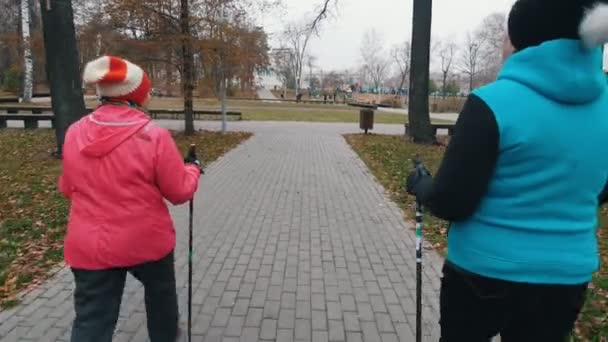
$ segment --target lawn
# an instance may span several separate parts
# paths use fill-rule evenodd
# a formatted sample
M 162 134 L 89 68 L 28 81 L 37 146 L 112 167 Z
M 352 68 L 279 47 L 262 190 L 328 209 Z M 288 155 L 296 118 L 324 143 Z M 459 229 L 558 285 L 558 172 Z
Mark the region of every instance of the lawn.
M 436 173 L 442 158 L 445 148 L 441 146 L 421 146 L 405 141 L 402 136 L 371 135 L 353 134 L 344 137 L 371 170 L 377 179 L 385 188 L 394 201 L 404 210 L 404 215 L 410 220 L 414 215 L 415 203 L 412 197 L 404 194 L 402 188 L 412 167 L 412 158 L 419 154 L 432 172 Z M 604 267 L 601 271 L 596 274 L 590 288 L 586 305 L 577 324 L 575 341 L 584 341 L 603 342 L 608 341 L 608 280 L 608 269 Z M 425 215 L 424 221 L 425 237 L 441 254 L 445 255 L 446 249 L 446 234 L 447 222 L 441 220 L 430 215 Z M 599 236 L 602 261 L 602 265 L 608 264 L 608 207 L 600 210 L 600 225 Z
M 230 100 L 228 103 L 228 110 L 233 111 L 240 111 L 243 115 L 243 120 L 254 121 L 294 121 L 317 122 L 359 122 L 359 109 L 341 104 L 333 105 L 294 103 L 266 102 L 262 101 Z M 404 124 L 407 118 L 405 115 L 376 112 L 375 123 L 388 124 Z M 150 105 L 150 108 L 183 108 L 183 104 L 181 99 L 173 98 L 159 98 L 153 100 Z M 218 100 L 208 99 L 196 99 L 194 104 L 196 109 L 200 109 L 219 110 L 220 106 Z
M 18 292 L 42 281 L 51 269 L 63 259 L 62 243 L 66 226 L 69 204 L 57 191 L 56 181 L 61 172 L 61 162 L 50 156 L 55 147 L 54 132 L 45 128 L 33 131 L 15 130 L 0 130 L 0 308 L 16 304 Z M 189 138 L 179 134 L 174 136 L 181 151 L 186 151 L 190 143 L 196 143 L 200 154 L 208 164 L 250 137 L 250 133 L 229 133 L 225 135 L 205 131 Z
M 229 100 L 227 107 L 229 111 L 241 111 L 243 120 L 254 121 L 291 121 L 314 122 L 340 122 L 355 123 L 359 122 L 359 112 L 360 108 L 353 107 L 341 104 L 330 104 L 326 105 L 320 104 L 267 102 L 263 101 L 239 100 Z M 170 109 L 183 108 L 183 100 L 178 98 L 154 98 L 150 104 L 150 108 L 157 109 Z M 391 113 L 385 113 L 377 111 L 375 115 L 375 123 L 382 124 L 404 124 L 407 119 L 407 115 Z M 201 110 L 219 110 L 220 106 L 219 102 L 214 99 L 202 99 L 198 98 L 194 100 L 194 108 Z M 94 100 L 87 101 L 87 106 L 94 107 L 98 105 L 98 102 Z M 453 122 L 448 120 L 432 119 L 436 123 L 448 123 Z M 51 103 L 39 103 L 42 107 Z

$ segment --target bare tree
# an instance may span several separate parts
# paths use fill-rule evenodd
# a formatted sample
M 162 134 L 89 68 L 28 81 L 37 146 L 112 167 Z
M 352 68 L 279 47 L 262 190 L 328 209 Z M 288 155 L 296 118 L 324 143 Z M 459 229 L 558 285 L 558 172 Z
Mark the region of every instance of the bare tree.
M 457 52 L 457 48 L 456 44 L 451 41 L 445 41 L 443 42 L 439 42 L 435 45 L 434 50 L 436 50 L 439 58 L 442 75 L 442 94 L 444 98 L 445 98 L 449 81 L 452 71 L 454 59 Z
M 272 51 L 272 59 L 273 67 L 280 80 L 283 85 L 284 91 L 292 86 L 295 87 L 295 77 L 293 67 L 294 63 L 293 61 L 295 57 L 293 51 L 287 48 L 280 48 Z
M 391 55 L 393 59 L 399 70 L 400 81 L 398 89 L 403 89 L 406 83 L 409 78 L 411 61 L 411 45 L 409 41 L 406 41 L 402 43 L 394 46 L 391 51 Z
M 483 37 L 476 33 L 469 32 L 466 36 L 464 47 L 460 56 L 460 61 L 459 65 L 463 74 L 467 75 L 469 82 L 469 91 L 472 92 L 476 84 L 476 78 L 478 74 L 483 50 L 485 46 L 486 42 Z
M 314 28 L 306 23 L 299 23 L 291 22 L 286 28 L 283 34 L 283 38 L 287 46 L 292 52 L 292 56 L 291 60 L 293 73 L 295 78 L 295 95 L 298 96 L 300 91 L 303 73 L 303 68 L 305 63 L 305 59 L 310 40 L 315 32 Z
M 23 102 L 31 102 L 33 94 L 33 59 L 31 45 L 30 24 L 30 4 L 28 0 L 21 0 L 21 26 L 23 46 L 24 68 L 24 75 L 23 92 L 22 96 Z
M 323 0 L 319 6 L 318 4 L 316 11 L 317 13 L 315 17 L 310 26 L 311 30 L 317 30 L 319 25 L 325 19 L 326 19 L 330 12 L 330 3 L 335 2 L 336 4 L 338 0 Z
M 364 64 L 364 68 L 370 78 L 376 89 L 378 89 L 386 77 L 389 70 L 390 64 L 389 60 L 384 57 L 384 43 L 381 35 L 374 29 L 373 29 L 366 32 L 364 35 L 361 48 L 361 54 Z
M 507 35 L 506 28 L 506 15 L 503 13 L 494 13 L 484 18 L 477 31 L 477 36 L 485 42 L 480 57 L 480 67 L 478 72 L 480 81 L 484 83 L 489 83 L 495 79 L 502 65 L 502 60 L 503 44 Z

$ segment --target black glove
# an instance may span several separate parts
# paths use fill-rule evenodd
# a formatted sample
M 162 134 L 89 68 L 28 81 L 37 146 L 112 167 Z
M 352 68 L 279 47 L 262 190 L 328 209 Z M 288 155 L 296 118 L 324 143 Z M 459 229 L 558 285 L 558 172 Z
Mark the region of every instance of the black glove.
M 423 163 L 419 161 L 415 161 L 415 166 L 413 171 L 409 175 L 407 179 L 406 192 L 411 195 L 418 196 L 432 185 L 432 176 L 429 170 L 425 167 Z
M 192 164 L 198 166 L 200 170 L 201 174 L 204 174 L 204 168 L 202 163 L 198 158 L 196 152 L 195 146 L 191 145 L 185 158 L 184 157 L 184 162 L 187 164 Z

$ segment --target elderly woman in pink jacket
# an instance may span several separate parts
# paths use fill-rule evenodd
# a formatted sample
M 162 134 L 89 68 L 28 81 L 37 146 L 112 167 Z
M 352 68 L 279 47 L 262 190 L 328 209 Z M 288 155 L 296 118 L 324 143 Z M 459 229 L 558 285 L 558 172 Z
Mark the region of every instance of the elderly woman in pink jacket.
M 84 70 L 84 81 L 96 86 L 103 103 L 96 111 L 72 125 L 66 134 L 63 158 L 63 173 L 59 181 L 59 189 L 71 202 L 71 206 L 65 242 L 65 261 L 72 269 L 76 284 L 74 297 L 76 314 L 71 337 L 72 342 L 111 341 L 117 321 L 127 272 L 144 284 L 149 336 L 152 342 L 174 342 L 178 333 L 178 309 L 174 266 L 175 230 L 165 200 L 175 204 L 181 204 L 191 199 L 196 191 L 201 170 L 195 155 L 188 156 L 185 163 L 169 132 L 155 125 L 142 109 L 148 105 L 151 83 L 145 72 L 138 66 L 120 58 L 105 56 L 89 63 Z

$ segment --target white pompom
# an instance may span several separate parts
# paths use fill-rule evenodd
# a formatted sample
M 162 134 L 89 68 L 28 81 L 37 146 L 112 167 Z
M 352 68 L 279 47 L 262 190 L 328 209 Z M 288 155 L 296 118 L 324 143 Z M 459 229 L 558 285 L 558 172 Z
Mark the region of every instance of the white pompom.
M 608 4 L 604 3 L 597 3 L 596 5 L 587 11 L 579 27 L 579 34 L 584 44 L 587 48 L 591 48 L 601 46 L 608 42 Z

